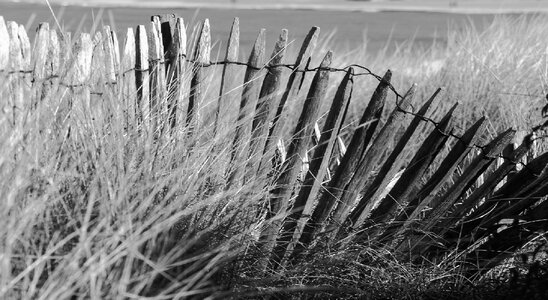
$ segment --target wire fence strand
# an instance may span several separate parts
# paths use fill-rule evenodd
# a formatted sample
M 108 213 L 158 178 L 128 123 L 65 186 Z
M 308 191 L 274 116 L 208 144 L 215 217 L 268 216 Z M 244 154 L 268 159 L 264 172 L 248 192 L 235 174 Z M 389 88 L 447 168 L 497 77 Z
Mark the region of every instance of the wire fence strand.
M 351 73 L 352 80 L 354 77 L 369 76 L 374 78 L 380 82 L 383 77 L 375 73 L 368 67 L 358 64 L 350 64 L 343 67 L 319 67 L 309 68 L 310 59 L 304 64 L 299 65 L 293 64 L 266 64 L 261 67 L 256 67 L 244 62 L 223 60 L 206 63 L 201 63 L 189 58 L 184 54 L 180 54 L 177 59 L 183 60 L 195 68 L 205 68 L 217 66 L 234 65 L 240 66 L 256 70 L 268 70 L 276 68 L 286 68 L 293 72 L 313 73 L 321 70 L 336 73 L 347 73 L 350 68 L 356 69 L 361 71 Z M 447 137 L 464 142 L 463 137 L 452 132 L 444 132 L 439 126 L 439 122 L 433 119 L 402 108 L 399 104 L 404 97 L 391 83 L 388 83 L 389 88 L 395 96 L 395 103 L 397 110 L 405 114 L 419 118 L 421 121 L 432 124 L 436 130 Z M 533 127 L 525 138 L 531 138 L 530 142 L 546 139 L 548 135 L 539 135 L 538 132 L 541 132 L 548 127 L 548 120 L 546 123 Z M 11 70 L 0 70 L 0 74 L 14 75 L 19 74 L 25 75 L 34 74 L 33 70 Z M 495 157 L 489 157 L 494 159 L 498 158 L 509 161 L 513 164 L 527 168 L 527 165 L 521 161 L 516 161 L 512 158 L 500 154 Z M 152 69 L 145 69 L 131 68 L 117 73 L 122 76 L 132 72 L 148 72 Z M 32 77 L 31 83 L 35 83 L 39 81 L 45 82 L 63 77 L 59 75 L 53 75 L 38 80 Z M 88 86 L 90 84 L 70 84 L 60 81 L 58 85 L 68 88 L 76 88 Z M 472 144 L 469 148 L 479 149 L 483 155 L 487 155 L 485 151 L 486 145 Z M 166 64 L 178 60 L 165 58 L 153 61 L 162 64 Z M 102 96 L 104 92 L 90 91 L 90 94 Z M 118 83 L 118 81 L 104 83 L 114 85 Z

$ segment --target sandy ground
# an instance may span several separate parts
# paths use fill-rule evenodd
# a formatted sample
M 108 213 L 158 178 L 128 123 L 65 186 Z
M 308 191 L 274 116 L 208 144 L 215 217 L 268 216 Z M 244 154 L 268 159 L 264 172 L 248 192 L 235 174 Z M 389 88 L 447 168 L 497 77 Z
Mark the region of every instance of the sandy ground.
M 367 12 L 388 11 L 416 11 L 458 13 L 472 14 L 477 13 L 483 14 L 500 13 L 543 12 L 548 14 L 548 0 L 371 0 L 367 1 L 359 0 L 244 0 L 163 0 L 159 1 L 139 0 L 50 0 L 51 3 L 61 4 L 106 7 L 117 7 L 121 6 L 167 8 L 221 8 L 244 9 L 302 9 L 348 11 L 363 11 Z M 47 0 L 21 0 L 21 2 L 39 2 L 43 3 Z M 0 2 L 8 2 L 14 0 L 0 0 Z

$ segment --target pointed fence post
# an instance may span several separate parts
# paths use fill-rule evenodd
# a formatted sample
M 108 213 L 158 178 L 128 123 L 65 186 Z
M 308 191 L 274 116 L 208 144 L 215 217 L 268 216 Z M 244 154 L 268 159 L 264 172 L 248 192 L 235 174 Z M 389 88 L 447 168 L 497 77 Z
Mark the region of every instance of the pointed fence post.
M 147 35 L 145 27 L 142 24 L 136 27 L 135 49 L 136 54 L 135 57 L 135 82 L 137 90 L 137 104 L 139 112 L 138 115 L 138 119 L 143 126 L 143 127 L 148 128 L 150 123 L 150 93 L 149 64 L 149 48 Z
M 260 79 L 263 73 L 265 54 L 265 29 L 261 29 L 250 55 L 245 73 L 242 94 L 236 126 L 235 135 L 232 145 L 230 162 L 229 164 L 230 168 L 227 186 L 230 186 L 240 180 L 246 165 L 247 153 L 247 147 L 251 134 L 253 113 L 258 99 L 262 81 Z
M 32 107 L 36 107 L 39 102 L 41 102 L 45 95 L 48 94 L 44 91 L 46 84 L 45 80 L 52 74 L 47 74 L 47 65 L 50 42 L 50 31 L 48 23 L 40 23 L 38 27 L 33 47 L 33 56 L 32 65 L 34 82 L 33 87 L 36 91 L 31 103 Z
M 284 126 L 285 122 L 284 121 L 285 115 L 283 114 L 287 101 L 296 99 L 301 89 L 306 73 L 305 71 L 310 62 L 311 56 L 316 46 L 320 31 L 320 27 L 312 27 L 304 40 L 294 65 L 295 67 L 289 77 L 285 91 L 280 100 L 271 126 L 269 130 L 269 138 L 266 142 L 264 153 L 268 153 L 274 149 L 279 139 L 283 140 Z
M 211 41 L 209 20 L 205 19 L 201 26 L 200 33 L 195 46 L 193 57 L 194 63 L 192 67 L 193 69 L 188 107 L 186 119 L 186 127 L 187 125 L 189 136 L 194 134 L 194 129 L 201 123 L 200 110 L 205 95 L 204 82 L 207 76 L 205 68 L 210 62 Z
M 106 82 L 104 81 L 106 72 L 106 64 L 105 55 L 103 47 L 103 34 L 101 31 L 97 31 L 93 37 L 92 41 L 93 45 L 92 55 L 91 72 L 91 81 L 90 83 L 93 90 L 98 93 L 102 93 Z M 93 102 L 98 102 L 97 100 Z
M 167 60 L 169 63 L 167 66 L 167 85 L 168 103 L 169 123 L 172 130 L 176 128 L 178 117 L 180 109 L 183 89 L 184 71 L 186 60 L 186 45 L 187 41 L 186 30 L 183 18 L 177 18 L 173 27 L 173 37 L 172 35 L 170 46 L 167 50 Z M 162 31 L 163 33 L 165 27 L 165 23 L 163 23 Z
M 229 36 L 225 58 L 225 63 L 223 67 L 219 92 L 219 96 L 215 113 L 215 121 L 213 129 L 216 135 L 219 131 L 219 127 L 228 124 L 232 124 L 232 120 L 227 119 L 228 112 L 232 110 L 230 107 L 236 105 L 237 94 L 234 90 L 237 88 L 236 76 L 237 66 L 231 63 L 238 62 L 239 54 L 240 35 L 239 22 L 239 18 L 235 18 L 233 22 Z
M 67 74 L 67 83 L 72 93 L 68 106 L 68 110 L 73 111 L 75 116 L 71 119 L 77 122 L 82 122 L 89 119 L 90 107 L 90 82 L 92 71 L 93 43 L 90 35 L 86 33 L 80 33 L 72 50 L 72 57 Z M 72 102 L 72 99 L 78 99 L 78 102 Z
M 287 158 L 282 167 L 281 173 L 270 193 L 270 208 L 267 212 L 266 219 L 268 223 L 262 233 L 260 241 L 265 252 L 270 252 L 274 246 L 280 227 L 289 205 L 289 200 L 299 174 L 301 170 L 302 160 L 306 152 L 311 141 L 314 130 L 314 124 L 318 118 L 320 105 L 325 95 L 329 78 L 329 72 L 327 69 L 330 65 L 332 61 L 332 53 L 330 50 L 324 58 L 312 82 L 290 144 L 287 153 Z M 275 263 L 272 259 L 269 263 Z
M 431 199 L 435 197 L 443 186 L 452 176 L 457 167 L 470 152 L 474 144 L 476 144 L 487 125 L 486 118 L 483 117 L 472 125 L 456 143 L 446 157 L 441 163 L 439 167 L 421 189 L 415 195 L 405 208 L 395 220 L 395 227 L 390 229 L 394 232 L 394 237 L 400 237 L 407 231 L 412 223 L 419 219 L 419 214 L 430 204 Z
M 385 161 L 374 179 L 368 181 L 362 189 L 361 193 L 362 197 L 351 213 L 345 218 L 346 212 L 336 213 L 334 214 L 341 217 L 335 218 L 335 223 L 339 223 L 345 226 L 352 226 L 353 230 L 357 230 L 362 224 L 364 219 L 369 216 L 373 206 L 399 170 L 402 166 L 402 161 L 398 159 L 416 130 L 439 93 L 439 88 L 421 107 L 392 151 L 389 156 Z M 346 210 L 346 207 L 341 207 L 340 211 Z
M 108 87 L 116 84 L 116 77 L 118 72 L 119 64 L 119 59 L 116 54 L 118 46 L 118 43 L 114 44 L 114 34 L 110 27 L 111 26 L 104 26 L 103 31 L 103 47 L 105 63 L 105 72 L 104 76 L 106 77 L 105 83 Z
M 518 172 L 515 177 L 508 181 L 490 197 L 477 207 L 455 226 L 449 230 L 441 237 L 445 244 L 459 252 L 466 249 L 477 241 L 489 236 L 497 231 L 499 227 L 495 225 L 503 219 L 513 218 L 521 213 L 547 194 L 545 183 L 548 177 L 548 153 L 545 153 L 528 163 L 527 167 Z M 403 245 L 408 248 L 401 247 L 399 248 L 408 249 L 412 247 L 409 245 Z M 446 251 L 439 251 L 441 256 Z
M 8 108 L 5 110 L 9 112 L 10 123 L 14 126 L 18 125 L 22 119 L 23 107 L 23 100 L 24 98 L 22 86 L 20 81 L 21 73 L 24 71 L 23 64 L 24 66 L 21 45 L 18 34 L 19 28 L 18 24 L 12 21 L 7 21 L 7 29 L 9 36 L 7 43 L 9 46 L 9 70 L 13 74 L 8 78 L 9 82 Z
M 9 61 L 10 51 L 10 47 L 9 43 L 2 42 L 4 43 L 0 43 L 0 71 L 4 72 L 8 70 L 10 59 Z M 3 41 L 9 41 L 10 39 L 9 33 L 4 19 L 3 16 L 0 16 L 0 40 Z
M 162 121 L 161 116 L 164 110 L 166 84 L 165 79 L 164 56 L 163 42 L 161 30 L 161 25 L 158 17 L 153 17 L 153 19 L 150 23 L 148 34 L 150 81 L 150 108 L 152 129 L 155 134 L 159 134 L 158 130 L 161 130 Z
M 322 133 L 312 156 L 305 178 L 298 195 L 293 205 L 292 211 L 284 221 L 283 228 L 277 239 L 276 244 L 271 257 L 272 262 L 271 265 L 276 266 L 280 264 L 291 241 L 294 237 L 296 231 L 296 236 L 298 239 L 299 233 L 298 223 L 303 215 L 309 214 L 321 188 L 323 179 L 326 175 L 329 165 L 330 159 L 346 114 L 352 93 L 353 83 L 353 69 L 350 67 L 339 86 L 325 122 Z
M 511 152 L 499 167 L 485 179 L 485 183 L 476 189 L 461 203 L 457 209 L 453 210 L 447 218 L 440 220 L 437 226 L 439 229 L 438 233 L 441 235 L 445 234 L 451 227 L 473 209 L 473 207 L 479 205 L 482 198 L 487 197 L 495 188 L 498 183 L 502 181 L 505 176 L 515 169 L 516 163 L 528 153 L 532 146 L 532 142 L 531 134 L 524 139 L 522 144 L 518 148 Z M 509 147 L 504 147 L 503 152 L 508 148 Z
M 136 41 L 134 32 L 132 28 L 128 28 L 126 34 L 120 66 L 121 93 L 123 104 L 125 127 L 129 129 L 129 126 L 136 126 L 139 114 L 138 107 L 138 103 L 136 100 L 138 94 L 136 82 Z
M 450 124 L 453 113 L 457 106 L 456 103 L 447 113 L 424 141 L 409 163 L 407 167 L 399 179 L 390 191 L 373 211 L 367 221 L 375 227 L 367 231 L 367 235 L 374 236 L 396 217 L 398 213 L 404 209 L 412 198 L 412 193 L 422 187 L 421 180 L 428 168 L 442 149 L 446 142 L 452 129 Z
M 396 106 L 384 125 L 371 143 L 371 146 L 363 154 L 359 162 L 355 168 L 355 172 L 352 176 L 347 185 L 338 187 L 342 190 L 339 206 L 343 210 L 349 210 L 350 207 L 354 206 L 361 190 L 373 170 L 378 167 L 383 156 L 386 151 L 386 145 L 393 137 L 394 133 L 399 126 L 405 121 L 407 114 L 411 109 L 411 103 L 417 87 L 415 83 Z M 329 228 L 340 227 L 344 220 L 339 219 L 335 220 L 331 219 L 331 224 Z M 330 235 L 330 241 L 334 237 Z
M 444 193 L 432 201 L 432 208 L 418 225 L 418 230 L 424 232 L 437 231 L 436 225 L 447 213 L 449 209 L 467 189 L 473 185 L 478 177 L 483 173 L 496 158 L 496 157 L 502 150 L 513 138 L 516 130 L 510 129 L 500 134 L 482 149 L 482 153 L 476 157 L 464 171 L 454 184 Z M 408 249 L 402 248 L 400 250 L 403 254 L 412 251 L 415 257 L 420 256 L 429 246 L 420 242 L 425 238 L 418 235 L 418 237 L 412 237 L 407 244 L 412 248 Z
M 347 185 L 348 185 L 356 172 L 365 150 L 371 139 L 381 116 L 384 105 L 390 84 L 391 72 L 388 70 L 374 92 L 370 101 L 361 118 L 359 127 L 354 134 L 346 152 L 332 179 L 327 186 L 325 191 L 320 198 L 317 205 L 314 210 L 311 217 L 304 226 L 303 232 L 295 249 L 294 256 L 296 257 L 306 249 L 315 239 L 317 235 L 326 225 L 326 221 L 331 213 L 335 205 L 342 197 Z M 410 102 L 414 93 L 414 87 L 408 93 L 402 102 L 405 104 Z M 395 120 L 388 124 L 397 123 Z M 392 114 L 396 115 L 396 109 Z
M 248 162 L 246 172 L 248 176 L 263 176 L 266 172 L 258 167 L 265 167 L 267 163 L 267 157 L 270 157 L 270 153 L 264 152 L 268 137 L 269 127 L 273 120 L 277 110 L 282 92 L 280 88 L 283 74 L 283 63 L 287 45 L 288 35 L 288 31 L 283 29 L 276 44 L 269 60 L 267 69 L 268 71 L 263 81 L 253 120 L 251 138 L 249 145 Z M 254 163 L 257 159 L 258 164 Z

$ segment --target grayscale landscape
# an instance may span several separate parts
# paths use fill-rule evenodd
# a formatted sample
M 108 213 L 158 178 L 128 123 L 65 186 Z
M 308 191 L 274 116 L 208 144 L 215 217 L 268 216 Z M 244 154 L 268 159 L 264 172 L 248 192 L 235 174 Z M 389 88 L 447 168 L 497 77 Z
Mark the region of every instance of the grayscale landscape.
M 215 0 L 201 1 L 87 0 L 0 0 L 0 299 L 547 299 L 548 293 L 547 233 L 548 225 L 548 95 L 548 0 Z

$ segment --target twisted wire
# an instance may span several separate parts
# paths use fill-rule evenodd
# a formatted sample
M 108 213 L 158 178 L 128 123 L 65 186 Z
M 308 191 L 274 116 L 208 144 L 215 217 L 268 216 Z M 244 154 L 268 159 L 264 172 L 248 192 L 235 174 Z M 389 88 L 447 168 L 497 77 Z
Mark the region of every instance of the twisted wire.
M 343 67 L 317 67 L 309 68 L 309 62 L 301 68 L 302 65 L 290 64 L 267 64 L 261 67 L 252 66 L 245 62 L 222 60 L 205 63 L 190 59 L 185 54 L 181 54 L 174 58 L 154 59 L 150 62 L 154 64 L 169 64 L 177 60 L 181 60 L 192 65 L 196 68 L 206 68 L 216 66 L 222 66 L 235 65 L 257 70 L 280 68 L 286 68 L 293 72 L 299 72 L 308 73 L 322 71 L 346 73 L 351 68 L 356 69 L 361 71 L 351 73 L 351 77 L 369 76 L 373 77 L 380 82 L 383 77 L 371 71 L 368 67 L 358 64 L 350 64 Z M 400 104 L 404 97 L 397 90 L 390 82 L 388 85 L 389 89 L 394 93 L 396 109 L 402 113 L 416 117 L 422 121 L 433 125 L 435 129 L 445 136 L 451 138 L 464 142 L 463 137 L 451 132 L 446 132 L 440 129 L 438 121 L 433 119 L 402 108 Z M 4 73 L 10 75 L 22 74 L 24 75 L 33 74 L 34 70 L 0 70 L 0 74 Z M 522 166 L 527 169 L 527 164 L 520 161 L 516 161 L 512 158 L 500 154 L 495 157 L 490 158 L 498 158 L 509 161 L 513 164 Z M 134 67 L 118 73 L 123 76 L 131 72 L 149 72 L 154 69 L 148 68 L 145 69 Z M 52 75 L 40 79 L 32 78 L 30 82 L 34 83 L 38 81 L 46 82 L 55 79 L 61 78 L 61 75 Z M 58 85 L 68 88 L 75 88 L 87 86 L 90 84 L 70 84 L 60 81 Z M 536 133 L 548 128 L 548 120 L 546 123 L 533 127 L 530 133 Z M 483 155 L 487 155 L 485 151 L 485 145 L 473 144 L 469 148 L 475 148 L 480 150 Z M 531 140 L 531 142 L 548 138 L 548 135 L 535 135 Z M 91 94 L 98 95 L 102 95 L 102 92 L 90 91 Z M 115 80 L 106 84 L 118 84 Z

